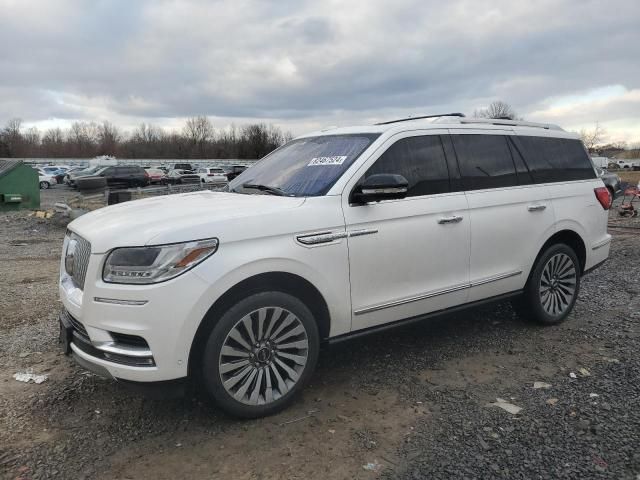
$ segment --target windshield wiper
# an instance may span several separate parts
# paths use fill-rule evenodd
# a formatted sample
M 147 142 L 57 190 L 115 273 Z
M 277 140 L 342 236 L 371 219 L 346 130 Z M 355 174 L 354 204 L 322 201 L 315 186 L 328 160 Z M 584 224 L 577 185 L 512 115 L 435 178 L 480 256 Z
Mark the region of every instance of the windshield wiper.
M 267 192 L 274 195 L 281 196 L 290 196 L 289 194 L 279 188 L 271 186 L 259 184 L 247 183 L 242 184 L 242 188 L 249 189 L 254 189 Z

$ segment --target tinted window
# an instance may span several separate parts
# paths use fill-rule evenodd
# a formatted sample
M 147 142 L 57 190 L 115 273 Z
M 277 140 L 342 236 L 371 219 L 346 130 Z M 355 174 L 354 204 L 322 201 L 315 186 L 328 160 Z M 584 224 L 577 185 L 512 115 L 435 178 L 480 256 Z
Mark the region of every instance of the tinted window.
M 518 140 L 523 145 L 525 160 L 531 172 L 536 183 L 554 182 L 595 178 L 595 173 L 590 160 L 580 140 L 542 137 L 519 136 Z
M 509 146 L 516 169 L 516 171 L 519 185 L 526 185 L 534 183 L 533 178 L 525 162 L 519 149 L 511 137 L 507 137 Z
M 442 144 L 439 136 L 435 135 L 404 138 L 398 141 L 386 150 L 382 155 L 368 170 L 364 178 L 374 174 L 400 174 L 407 179 L 409 186 L 407 196 L 417 196 L 449 192 L 449 174 Z
M 514 186 L 518 184 L 514 163 L 505 137 L 501 135 L 482 135 L 471 134 L 467 135 L 451 135 L 458 160 L 465 190 L 473 190 Z

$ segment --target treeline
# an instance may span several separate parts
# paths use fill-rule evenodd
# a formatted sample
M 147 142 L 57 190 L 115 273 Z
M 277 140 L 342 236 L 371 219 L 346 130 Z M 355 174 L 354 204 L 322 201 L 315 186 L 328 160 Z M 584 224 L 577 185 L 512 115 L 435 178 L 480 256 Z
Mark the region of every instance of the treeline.
M 182 129 L 178 131 L 164 129 L 144 122 L 132 132 L 123 131 L 109 122 L 74 122 L 69 129 L 52 128 L 42 132 L 36 127 L 24 128 L 20 119 L 12 119 L 0 131 L 0 157 L 33 158 L 88 158 L 100 155 L 110 155 L 121 158 L 222 158 L 255 159 L 260 158 L 290 139 L 292 135 L 273 125 L 261 124 L 251 124 L 238 127 L 232 126 L 225 129 L 215 129 L 208 117 L 201 116 L 188 119 Z

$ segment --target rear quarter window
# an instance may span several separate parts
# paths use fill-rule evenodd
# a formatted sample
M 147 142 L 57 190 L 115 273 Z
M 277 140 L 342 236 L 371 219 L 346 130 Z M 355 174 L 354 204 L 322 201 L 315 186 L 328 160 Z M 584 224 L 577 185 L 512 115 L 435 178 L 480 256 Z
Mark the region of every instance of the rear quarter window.
M 595 171 L 583 145 L 580 140 L 572 139 L 526 136 L 518 136 L 517 139 L 522 147 L 525 159 L 535 183 L 547 183 L 596 178 Z

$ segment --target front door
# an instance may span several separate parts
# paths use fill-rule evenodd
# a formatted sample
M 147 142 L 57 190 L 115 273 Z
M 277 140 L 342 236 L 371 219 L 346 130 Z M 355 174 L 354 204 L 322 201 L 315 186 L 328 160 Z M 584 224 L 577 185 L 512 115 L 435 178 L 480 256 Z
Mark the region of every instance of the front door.
M 452 191 L 448 164 L 440 133 L 447 133 L 430 130 L 429 134 L 405 133 L 392 138 L 379 150 L 383 152 L 377 159 L 368 161 L 349 184 L 344 195 L 343 204 L 348 239 L 352 306 L 352 331 L 420 315 L 465 303 L 468 294 L 470 238 L 470 227 L 467 210 L 467 201 L 463 192 Z M 360 205 L 350 203 L 349 194 L 357 183 L 373 173 L 401 174 L 409 181 L 407 198 Z

